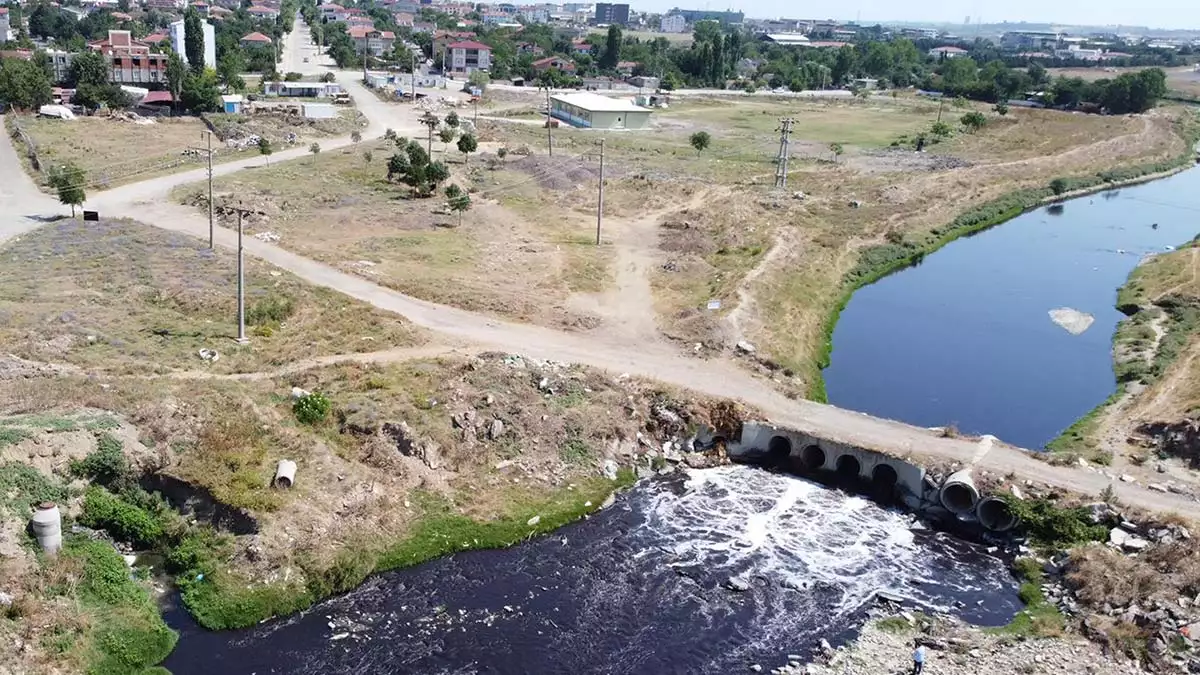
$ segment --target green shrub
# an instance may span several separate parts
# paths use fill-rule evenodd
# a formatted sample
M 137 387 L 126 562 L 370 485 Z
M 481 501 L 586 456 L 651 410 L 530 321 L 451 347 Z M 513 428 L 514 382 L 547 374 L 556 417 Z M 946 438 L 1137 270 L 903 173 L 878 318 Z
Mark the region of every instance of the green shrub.
M 331 402 L 327 397 L 318 392 L 313 392 L 296 399 L 293 405 L 293 411 L 298 421 L 304 424 L 313 425 L 320 423 L 328 417 L 331 407 Z
M 27 517 L 34 505 L 47 501 L 61 503 L 67 499 L 68 493 L 66 488 L 53 482 L 38 470 L 27 464 L 16 462 L 10 462 L 0 465 L 0 505 L 6 508 L 14 515 L 22 518 Z
M 278 324 L 290 317 L 294 311 L 294 302 L 290 297 L 273 294 L 258 300 L 253 303 L 247 308 L 245 316 L 246 323 L 251 326 Z
M 1109 532 L 1105 526 L 1092 524 L 1090 511 L 1082 508 L 1062 508 L 1045 499 L 1020 499 L 1010 496 L 1004 496 L 1005 500 L 1014 514 L 1019 518 L 1021 525 L 1035 545 L 1051 548 L 1069 547 L 1093 541 L 1104 540 Z
M 108 486 L 128 476 L 131 468 L 124 454 L 123 447 L 119 440 L 110 434 L 102 433 L 98 438 L 97 449 L 88 454 L 84 459 L 73 461 L 70 465 L 70 473 L 77 477 L 89 479 L 101 485 Z
M 164 534 L 162 524 L 156 515 L 137 505 L 131 504 L 102 488 L 97 486 L 92 486 L 86 491 L 80 522 L 87 527 L 106 530 L 117 539 L 144 547 L 151 547 L 161 542 Z
M 1055 195 L 1062 195 L 1068 191 L 1068 184 L 1066 179 L 1060 177 L 1051 181 L 1050 186 L 1051 192 Z
M 17 444 L 32 437 L 31 433 L 23 429 L 11 427 L 0 427 L 0 448 Z

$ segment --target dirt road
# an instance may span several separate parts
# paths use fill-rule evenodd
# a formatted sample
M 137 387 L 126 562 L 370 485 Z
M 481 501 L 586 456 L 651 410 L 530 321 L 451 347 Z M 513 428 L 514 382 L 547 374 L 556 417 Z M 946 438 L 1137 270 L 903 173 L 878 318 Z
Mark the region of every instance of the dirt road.
M 969 462 L 976 457 L 975 467 L 1003 475 L 1011 473 L 1061 488 L 1095 496 L 1111 483 L 1103 476 L 1066 467 L 1053 467 L 1020 450 L 998 444 L 977 455 L 977 442 L 940 437 L 927 430 L 817 403 L 787 399 L 768 383 L 723 360 L 704 360 L 680 354 L 669 344 L 618 336 L 589 336 L 511 322 L 413 298 L 252 238 L 245 238 L 245 252 L 288 271 L 313 284 L 323 286 L 403 316 L 418 325 L 444 335 L 452 343 L 598 367 L 616 373 L 628 373 L 706 394 L 738 399 L 763 411 L 770 420 L 820 437 L 902 456 L 908 454 Z M 169 203 L 167 195 L 172 188 L 202 179 L 203 171 L 162 176 L 102 193 L 87 203 L 107 217 L 127 217 L 203 239 L 208 238 L 208 219 L 193 209 Z M 0 145 L 0 197 L 5 205 L 0 220 L 0 241 L 64 214 L 63 208 L 39 192 L 23 170 L 6 134 Z M 1113 486 L 1122 502 L 1150 510 L 1183 512 L 1195 509 L 1195 502 L 1173 494 L 1157 493 L 1133 484 L 1118 483 Z M 342 75 L 339 81 L 345 82 L 372 121 L 370 129 L 398 128 L 412 109 L 381 102 Z M 260 166 L 260 158 L 221 165 L 215 173 L 224 174 Z M 217 246 L 236 248 L 236 233 L 218 226 L 215 239 Z M 275 155 L 284 158 L 303 155 L 304 148 Z M 326 144 L 331 149 L 350 143 L 348 138 Z M 389 356 L 376 354 L 352 358 L 388 360 Z M 411 356 L 401 351 L 389 357 L 403 361 Z

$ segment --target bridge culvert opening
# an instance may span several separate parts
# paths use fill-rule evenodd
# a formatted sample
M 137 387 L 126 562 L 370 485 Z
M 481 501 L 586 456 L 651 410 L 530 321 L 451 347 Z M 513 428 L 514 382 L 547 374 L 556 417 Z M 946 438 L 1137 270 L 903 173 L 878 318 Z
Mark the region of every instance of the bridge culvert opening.
M 1018 519 L 1007 502 L 995 497 L 989 497 L 980 501 L 976 510 L 977 517 L 981 525 L 989 531 L 998 532 L 1006 532 L 1014 528 L 1017 524 Z
M 836 472 L 839 478 L 846 479 L 854 479 L 859 477 L 861 473 L 861 464 L 859 460 L 852 455 L 841 455 L 836 461 Z
M 879 464 L 872 470 L 872 485 L 878 488 L 889 490 L 894 488 L 898 483 L 899 479 L 898 474 L 892 466 L 887 464 Z
M 779 466 L 785 466 L 787 463 L 792 451 L 792 445 L 791 440 L 784 436 L 776 435 L 771 438 L 768 444 L 768 456 L 772 464 Z
M 826 452 L 817 445 L 809 445 L 802 450 L 800 458 L 800 470 L 807 472 L 813 472 L 822 469 L 826 462 Z
M 978 498 L 977 494 L 971 486 L 961 483 L 948 483 L 941 489 L 940 500 L 943 506 L 953 513 L 960 515 L 969 513 L 975 508 Z

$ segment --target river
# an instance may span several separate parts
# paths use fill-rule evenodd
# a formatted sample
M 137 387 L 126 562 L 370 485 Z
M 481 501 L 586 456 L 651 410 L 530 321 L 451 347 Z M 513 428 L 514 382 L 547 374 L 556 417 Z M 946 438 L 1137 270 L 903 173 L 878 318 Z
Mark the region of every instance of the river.
M 198 628 L 182 610 L 168 613 L 168 622 L 181 631 L 180 643 L 165 665 L 175 674 L 394 674 L 539 673 L 606 674 L 743 672 L 753 662 L 767 669 L 785 662 L 787 654 L 808 654 L 823 637 L 836 644 L 853 636 L 880 589 L 909 598 L 912 604 L 950 612 L 984 625 L 1006 623 L 1021 606 L 1004 563 L 975 545 L 913 526 L 911 517 L 860 498 L 792 476 L 744 466 L 730 466 L 642 482 L 607 509 L 545 537 L 506 550 L 465 552 L 410 569 L 376 575 L 360 588 L 301 613 L 242 631 L 212 633 Z M 734 578 L 746 581 L 746 591 L 729 587 Z
M 966 434 L 991 434 L 1022 447 L 1039 448 L 1116 391 L 1111 356 L 1111 337 L 1122 314 L 1115 309 L 1116 292 L 1143 257 L 1186 242 L 1200 233 L 1200 169 L 1193 169 L 1162 180 L 1069 200 L 1060 206 L 1040 208 L 977 235 L 952 242 L 922 262 L 855 292 L 834 330 L 830 367 L 823 371 L 829 403 L 925 427 L 953 425 Z M 1094 323 L 1078 336 L 1053 323 L 1048 311 L 1066 307 L 1093 315 Z

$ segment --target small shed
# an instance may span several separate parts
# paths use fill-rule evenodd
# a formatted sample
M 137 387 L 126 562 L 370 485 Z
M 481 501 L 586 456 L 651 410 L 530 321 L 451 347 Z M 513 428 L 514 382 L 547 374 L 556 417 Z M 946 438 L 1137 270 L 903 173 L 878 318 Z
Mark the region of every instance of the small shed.
M 553 117 L 577 127 L 605 129 L 641 129 L 648 126 L 651 110 L 637 105 L 627 98 L 612 98 L 588 92 L 578 92 L 552 95 L 550 112 Z
M 306 103 L 302 104 L 302 116 L 309 119 L 326 119 L 338 117 L 338 110 L 333 104 L 325 103 Z
M 243 111 L 244 96 L 240 95 L 223 95 L 221 98 L 223 110 L 225 114 L 241 114 Z

